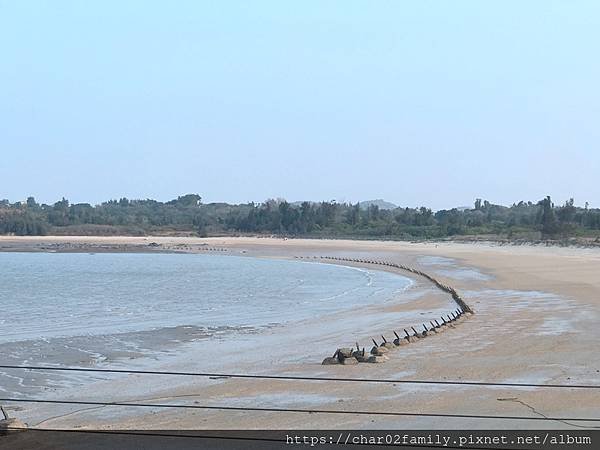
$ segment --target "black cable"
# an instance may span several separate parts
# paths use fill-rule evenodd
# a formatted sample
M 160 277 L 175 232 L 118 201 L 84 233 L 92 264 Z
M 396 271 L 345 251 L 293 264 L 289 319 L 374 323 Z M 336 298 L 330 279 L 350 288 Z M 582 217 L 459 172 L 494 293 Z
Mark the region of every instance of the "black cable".
M 84 401 L 64 400 L 29 399 L 9 398 L 0 398 L 1 402 L 24 403 L 36 403 L 96 406 L 150 407 L 151 408 L 171 408 L 192 409 L 215 410 L 238 411 L 279 412 L 330 414 L 382 415 L 383 416 L 405 416 L 459 418 L 478 419 L 521 420 L 536 420 L 569 421 L 600 422 L 600 418 L 578 418 L 544 417 L 508 416 L 480 415 L 436 413 L 398 412 L 347 410 L 302 409 L 292 408 L 270 408 L 225 406 L 193 405 L 177 405 L 142 403 L 112 402 Z
M 44 370 L 51 371 L 66 371 L 87 372 L 110 373 L 156 375 L 189 376 L 225 378 L 267 379 L 282 380 L 315 381 L 354 382 L 381 383 L 414 384 L 452 385 L 483 386 L 510 387 L 560 388 L 589 389 L 600 389 L 600 385 L 573 385 L 551 384 L 515 383 L 485 382 L 473 381 L 446 381 L 424 380 L 383 379 L 371 378 L 343 378 L 276 375 L 242 374 L 212 373 L 193 372 L 159 371 L 130 370 L 120 369 L 75 368 L 67 367 L 36 366 L 0 365 L 0 369 Z

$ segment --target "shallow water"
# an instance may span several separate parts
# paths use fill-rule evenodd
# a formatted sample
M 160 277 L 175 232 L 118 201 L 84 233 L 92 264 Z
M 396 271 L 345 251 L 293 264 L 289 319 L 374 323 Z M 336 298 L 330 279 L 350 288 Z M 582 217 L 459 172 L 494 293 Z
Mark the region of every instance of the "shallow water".
M 0 258 L 0 309 L 6 312 L 0 320 L 0 342 L 56 337 L 111 334 L 185 325 L 204 327 L 257 327 L 301 319 L 358 305 L 384 302 L 409 285 L 411 280 L 393 274 L 346 267 L 281 260 L 271 260 L 228 256 L 179 254 L 95 254 L 1 253 Z
M 105 366 L 144 364 L 144 360 L 162 361 L 177 354 L 188 343 L 241 339 L 250 345 L 271 329 L 363 306 L 382 304 L 389 301 L 410 301 L 411 297 L 397 299 L 411 284 L 411 280 L 396 274 L 335 265 L 284 260 L 272 260 L 233 256 L 186 254 L 98 254 L 0 253 L 0 320 L 0 364 L 22 365 Z M 83 378 L 77 373 L 0 371 L 0 391 L 23 394 L 42 390 L 53 390 L 80 384 Z

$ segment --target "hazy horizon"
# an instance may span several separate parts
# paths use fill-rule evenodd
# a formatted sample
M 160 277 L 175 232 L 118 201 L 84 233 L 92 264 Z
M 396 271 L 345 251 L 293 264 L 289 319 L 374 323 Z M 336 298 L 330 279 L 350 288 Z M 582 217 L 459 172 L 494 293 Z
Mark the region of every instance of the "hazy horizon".
M 199 193 L 205 202 L 243 203 L 281 197 L 289 201 L 312 200 L 362 201 L 380 198 L 401 206 L 428 206 L 435 210 L 472 205 L 476 197 L 504 205 L 551 196 L 557 205 L 572 197 L 578 205 L 600 206 L 600 186 L 596 181 L 600 166 L 600 128 L 596 124 L 600 106 L 598 43 L 600 39 L 600 3 L 589 1 L 475 2 L 385 2 L 369 5 L 357 2 L 207 2 L 183 1 L 172 4 L 142 1 L 92 3 L 68 1 L 0 2 L 0 149 L 0 197 L 16 201 L 32 195 L 40 202 L 53 203 L 61 198 L 94 204 L 113 198 L 152 198 L 165 201 L 187 193 Z

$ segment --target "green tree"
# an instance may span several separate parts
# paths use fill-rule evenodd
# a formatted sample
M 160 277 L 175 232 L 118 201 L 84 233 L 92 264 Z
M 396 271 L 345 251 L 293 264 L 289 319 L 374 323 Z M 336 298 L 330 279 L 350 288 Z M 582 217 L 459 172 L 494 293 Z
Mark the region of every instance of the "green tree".
M 558 232 L 558 226 L 556 218 L 554 211 L 554 206 L 549 195 L 545 199 L 541 200 L 538 204 L 541 208 L 538 221 L 541 227 L 541 231 L 544 237 L 551 237 Z

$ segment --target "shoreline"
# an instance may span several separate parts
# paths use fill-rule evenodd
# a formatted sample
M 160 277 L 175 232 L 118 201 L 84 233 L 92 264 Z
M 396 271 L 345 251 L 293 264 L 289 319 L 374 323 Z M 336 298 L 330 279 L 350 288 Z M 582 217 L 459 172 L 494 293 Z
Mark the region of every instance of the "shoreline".
M 0 344 L 6 350 L 5 354 L 15 355 L 16 351 L 12 346 L 17 345 L 21 354 L 24 350 L 20 348 L 30 347 L 33 343 L 37 354 L 56 353 L 54 346 L 58 346 L 59 361 L 65 361 L 64 365 L 92 367 L 98 364 L 145 364 L 144 359 L 155 358 L 159 362 L 161 353 L 166 347 L 170 353 L 186 352 L 185 347 L 198 340 L 199 333 L 208 340 L 200 339 L 202 345 L 215 343 L 209 338 L 218 338 L 209 331 L 215 327 L 194 325 L 190 322 L 178 322 L 174 324 L 157 327 L 124 331 L 79 335 L 59 335 L 47 338 L 41 344 L 30 338 Z M 291 257 L 284 259 L 292 263 L 342 267 L 350 270 L 368 273 L 380 278 L 376 273 L 398 276 L 403 284 L 400 290 L 386 300 L 362 305 L 347 306 L 340 302 L 335 312 L 327 312 L 326 316 L 334 317 L 339 314 L 351 314 L 359 307 L 366 311 L 379 309 L 385 306 L 401 304 L 410 311 L 418 309 L 411 306 L 407 298 L 418 298 L 421 294 L 417 282 L 405 274 L 396 273 L 378 268 L 348 264 L 331 264 L 324 261 L 304 261 Z M 288 329 L 288 334 L 294 326 L 301 325 L 307 320 L 298 318 L 293 320 L 285 320 L 279 323 L 248 324 L 237 326 L 218 326 L 217 330 L 223 328 L 232 332 L 240 339 L 275 328 L 275 331 Z M 112 340 L 128 342 L 138 342 L 144 351 L 135 348 L 109 349 Z M 319 362 L 322 358 L 319 352 L 308 351 L 305 355 L 300 355 L 305 363 Z M 56 364 L 50 361 L 46 362 L 42 360 L 36 364 L 34 357 L 27 365 L 39 365 Z M 80 359 L 90 352 L 98 357 L 84 360 Z M 164 254 L 193 254 L 189 252 L 179 252 L 165 251 Z M 270 257 L 251 256 L 247 258 L 274 260 Z M 32 392 L 24 391 L 19 395 L 35 394 L 35 388 Z M 62 347 L 71 349 L 68 354 L 61 351 Z M 349 331 L 358 336 L 356 328 Z M 235 258 L 243 258 L 236 254 L 229 254 Z M 160 344 L 162 337 L 168 341 Z M 312 333 L 305 333 L 306 337 L 310 337 Z M 404 297 L 408 290 L 410 295 Z
M 151 234 L 141 235 L 51 235 L 12 235 L 0 234 L 0 241 L 61 241 L 66 243 L 76 241 L 88 241 L 103 240 L 116 242 L 121 241 L 136 241 L 152 239 L 159 240 L 178 240 L 187 241 L 210 240 L 237 240 L 252 239 L 267 240 L 330 241 L 338 241 L 413 244 L 422 245 L 432 244 L 436 245 L 453 244 L 476 245 L 485 245 L 503 247 L 561 248 L 584 249 L 600 249 L 600 238 L 584 237 L 566 237 L 559 239 L 541 239 L 537 240 L 500 238 L 473 236 L 464 236 L 458 235 L 452 238 L 422 239 L 413 238 L 409 239 L 393 239 L 386 237 L 336 236 L 305 236 L 251 235 L 215 235 L 203 237 L 184 234 L 166 235 L 162 234 L 156 235 Z
M 228 245 L 221 247 L 209 243 L 245 241 L 271 244 L 275 243 L 294 242 L 338 243 L 342 245 L 349 243 L 379 246 L 418 247 L 429 248 L 466 247 L 509 249 L 544 249 L 560 251 L 566 250 L 600 252 L 600 243 L 583 244 L 577 243 L 562 243 L 558 241 L 521 241 L 478 239 L 414 240 L 356 239 L 342 237 L 310 238 L 263 236 L 219 236 L 207 237 L 185 236 L 129 236 L 125 235 L 113 236 L 87 236 L 65 235 L 25 236 L 0 235 L 0 252 L 102 253 L 158 253 L 162 252 L 179 253 L 192 251 L 225 252 L 229 251 Z
M 125 238 L 78 238 L 70 241 L 138 245 L 146 245 L 154 241 L 166 247 L 184 244 L 192 250 L 203 245 L 241 255 L 275 258 L 332 254 L 363 259 L 386 259 L 398 264 L 416 266 L 458 289 L 475 308 L 478 313 L 460 327 L 446 331 L 448 336 L 431 338 L 399 349 L 386 364 L 363 364 L 351 367 L 320 366 L 320 359 L 311 363 L 278 360 L 286 352 L 274 343 L 270 344 L 273 365 L 254 369 L 264 373 L 287 373 L 313 375 L 444 380 L 517 381 L 573 384 L 598 382 L 600 363 L 595 347 L 600 335 L 595 324 L 600 316 L 600 283 L 595 275 L 600 269 L 600 251 L 589 249 L 491 246 L 459 244 L 412 244 L 394 241 L 335 241 L 252 238 Z M 597 393 L 562 390 L 550 394 L 543 389 L 461 387 L 423 389 L 412 386 L 357 386 L 349 391 L 338 383 L 315 384 L 295 382 L 265 382 L 232 380 L 200 380 L 167 388 L 160 383 L 149 390 L 164 398 L 193 400 L 209 398 L 215 404 L 302 405 L 306 403 L 324 408 L 397 411 L 399 400 L 405 408 L 423 412 L 449 411 L 489 414 L 535 415 L 523 403 L 551 416 L 593 417 L 599 413 L 600 398 Z M 203 411 L 200 416 L 184 412 L 163 410 L 134 417 L 113 416 L 107 412 L 117 408 L 104 408 L 107 413 L 93 412 L 76 414 L 50 422 L 48 426 L 106 428 L 292 428 L 323 427 L 378 428 L 412 427 L 483 428 L 558 426 L 568 428 L 569 424 L 550 422 L 417 418 L 358 418 L 348 414 L 335 417 L 282 414 Z M 328 342 L 326 317 L 307 325 L 303 336 L 318 336 L 315 346 Z M 385 305 L 372 312 L 370 316 L 375 325 L 397 309 L 394 305 Z M 362 311 L 353 311 L 336 318 L 343 326 L 354 327 Z M 241 369 L 253 369 L 250 357 L 237 365 Z M 22 248 L 37 241 L 17 239 L 16 246 Z M 433 300 L 416 300 L 417 312 Z M 67 241 L 60 236 L 46 242 Z M 7 239 L 0 238 L 0 247 L 7 246 Z

